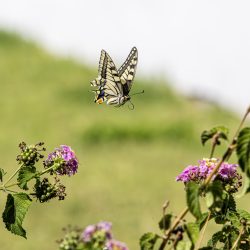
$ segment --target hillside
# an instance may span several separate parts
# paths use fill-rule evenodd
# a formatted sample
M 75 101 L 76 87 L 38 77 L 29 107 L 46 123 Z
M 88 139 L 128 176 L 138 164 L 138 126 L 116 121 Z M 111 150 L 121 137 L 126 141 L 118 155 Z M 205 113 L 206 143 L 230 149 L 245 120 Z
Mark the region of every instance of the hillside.
M 136 77 L 132 92 L 137 92 L 144 89 L 145 94 L 132 97 L 135 110 L 130 110 L 127 105 L 118 109 L 104 105 L 95 105 L 89 82 L 97 76 L 97 69 L 82 65 L 69 58 L 62 58 L 51 55 L 35 44 L 16 35 L 1 31 L 0 36 L 0 115 L 1 119 L 0 128 L 0 165 L 10 170 L 16 168 L 15 158 L 18 153 L 17 144 L 23 140 L 28 143 L 45 142 L 49 151 L 61 144 L 70 145 L 76 152 L 81 163 L 79 173 L 71 178 L 66 178 L 68 196 L 65 202 L 53 202 L 32 205 L 25 221 L 28 237 L 27 241 L 10 234 L 1 226 L 1 249 L 21 249 L 29 250 L 56 249 L 55 239 L 60 238 L 62 227 L 68 224 L 83 226 L 102 220 L 112 221 L 116 238 L 126 241 L 131 250 L 138 249 L 138 239 L 143 232 L 154 230 L 161 213 L 161 205 L 167 199 L 171 201 L 171 210 L 177 212 L 182 209 L 183 187 L 173 179 L 186 165 L 196 163 L 199 158 L 208 156 L 209 147 L 202 148 L 199 139 L 201 131 L 215 125 L 226 124 L 231 128 L 235 128 L 239 118 L 230 112 L 215 105 L 190 101 L 173 90 L 163 81 L 156 79 L 140 79 Z M 2 196 L 0 204 L 1 210 L 4 205 Z M 180 197 L 176 197 L 176 193 L 181 193 Z

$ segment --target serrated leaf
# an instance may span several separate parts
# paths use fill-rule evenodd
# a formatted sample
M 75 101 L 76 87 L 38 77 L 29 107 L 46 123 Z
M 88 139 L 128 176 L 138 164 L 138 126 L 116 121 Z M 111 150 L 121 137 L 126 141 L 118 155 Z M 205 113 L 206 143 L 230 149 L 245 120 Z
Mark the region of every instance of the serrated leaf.
M 199 224 L 192 222 L 188 223 L 185 226 L 186 231 L 189 238 L 193 245 L 195 245 L 195 244 L 199 237 Z
M 156 242 L 159 237 L 158 235 L 154 233 L 149 232 L 142 235 L 142 237 L 140 239 L 140 244 L 141 250 L 153 250 Z
M 240 209 L 238 209 L 237 212 L 239 214 L 240 218 L 247 220 L 249 223 L 250 221 L 250 213 L 244 210 Z
M 28 190 L 28 188 L 27 184 L 31 179 L 35 178 L 37 173 L 36 174 L 36 169 L 33 165 L 32 167 L 28 166 L 30 167 L 22 167 L 19 172 L 18 175 L 18 179 L 17 177 L 18 183 L 18 185 L 21 189 Z
M 160 229 L 163 230 L 167 230 L 169 228 L 171 224 L 172 214 L 166 214 L 160 221 L 158 224 Z
M 208 208 L 211 209 L 218 211 L 221 209 L 224 203 L 224 199 L 227 197 L 224 197 L 224 191 L 222 183 L 220 180 L 216 180 L 209 184 L 208 188 L 207 186 L 206 195 L 206 203 Z
M 215 247 L 216 247 L 216 244 L 221 241 L 223 241 L 223 238 L 224 236 L 222 231 L 219 231 L 217 232 L 212 235 L 212 237 L 208 242 L 208 246 Z
M 212 137 L 216 135 L 217 133 L 218 135 L 218 140 L 221 139 L 227 140 L 228 138 L 229 131 L 228 128 L 227 128 L 223 126 L 218 126 L 211 129 L 212 130 L 207 130 L 203 131 L 201 135 L 201 139 L 202 145 L 206 145 L 205 144 L 208 140 L 214 138 Z
M 7 229 L 13 233 L 23 237 L 26 238 L 26 231 L 23 229 L 22 224 L 27 211 L 32 201 L 28 195 L 24 193 L 19 193 L 15 194 L 8 194 L 5 209 L 2 216 L 4 222 Z
M 193 182 L 189 182 L 186 187 L 186 197 L 187 203 L 189 210 L 196 218 L 197 219 L 199 219 L 202 213 L 201 212 L 199 199 L 200 191 L 199 186 L 198 184 Z
M 239 229 L 242 225 L 241 225 L 240 221 L 239 216 L 236 212 L 229 211 L 226 215 L 227 220 L 230 221 L 233 226 Z
M 244 173 L 249 177 L 250 177 L 250 155 L 250 127 L 245 127 L 247 128 L 243 128 L 240 132 L 237 141 L 237 146 L 236 150 L 238 158 L 238 161 L 239 165 Z
M 5 173 L 4 169 L 0 168 L 0 182 L 4 181 L 3 180 L 3 176 L 5 175 Z
M 192 243 L 189 241 L 179 241 L 177 245 L 176 250 L 191 250 L 192 248 Z

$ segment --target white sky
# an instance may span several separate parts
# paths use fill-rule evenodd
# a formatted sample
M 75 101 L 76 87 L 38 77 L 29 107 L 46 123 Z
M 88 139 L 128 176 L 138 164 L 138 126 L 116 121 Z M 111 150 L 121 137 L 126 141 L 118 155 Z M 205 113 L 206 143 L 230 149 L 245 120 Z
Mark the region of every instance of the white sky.
M 138 74 L 144 74 L 164 76 L 170 79 L 174 86 L 184 92 L 204 95 L 212 98 L 235 110 L 243 112 L 250 103 L 250 0 L 237 1 L 233 0 L 160 0 L 151 1 L 147 0 L 128 0 L 124 1 L 114 0 L 93 0 L 89 1 L 79 0 L 9 0 L 0 2 L 0 27 L 20 31 L 37 41 L 48 49 L 57 53 L 75 56 L 79 59 L 89 62 L 97 67 L 101 49 L 106 49 L 118 65 L 124 60 L 133 46 L 138 47 L 139 57 Z

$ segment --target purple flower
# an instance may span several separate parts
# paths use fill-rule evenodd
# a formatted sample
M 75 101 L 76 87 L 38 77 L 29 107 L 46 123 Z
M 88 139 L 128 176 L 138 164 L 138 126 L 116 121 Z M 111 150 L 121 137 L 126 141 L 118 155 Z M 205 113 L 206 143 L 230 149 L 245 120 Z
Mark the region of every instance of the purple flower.
M 96 231 L 96 225 L 90 225 L 86 227 L 82 234 L 82 238 L 84 242 L 90 242 L 93 236 Z
M 112 230 L 112 223 L 103 221 L 101 223 L 100 221 L 97 225 L 97 230 L 104 231 L 107 239 L 111 239 L 112 237 L 111 228 Z
M 223 179 L 228 180 L 226 179 L 231 179 L 235 178 L 237 174 L 237 169 L 235 168 L 239 165 L 235 164 L 222 163 L 222 164 L 219 170 L 219 176 Z
M 112 239 L 113 240 L 108 241 L 105 246 L 107 246 L 105 247 L 109 250 L 128 250 L 128 249 L 125 243 Z
M 55 172 L 60 175 L 66 175 L 70 176 L 75 174 L 77 172 L 78 166 L 78 161 L 74 152 L 71 148 L 71 147 L 65 145 L 61 145 L 60 147 L 55 149 L 55 151 L 49 154 L 47 159 L 44 162 L 45 167 L 47 168 L 52 166 L 56 167 L 53 169 L 57 171 Z
M 214 168 L 218 165 L 219 161 L 220 160 L 215 158 L 207 159 L 209 158 L 205 158 L 203 159 L 198 161 L 198 166 L 193 166 L 191 165 L 185 168 L 181 174 L 176 177 L 176 181 L 181 181 L 185 184 L 191 181 L 193 181 L 197 183 L 201 183 L 202 182 L 210 175 Z M 223 162 L 220 167 L 217 174 L 213 179 L 218 179 L 223 180 L 224 184 L 236 182 L 237 186 L 239 184 L 240 176 L 237 172 L 237 164 L 231 164 L 224 162 Z
M 105 240 L 106 241 L 112 239 L 112 235 L 111 231 L 112 227 L 112 224 L 109 222 L 102 221 L 102 222 L 97 223 L 99 224 L 91 225 L 87 226 L 84 230 L 81 237 L 84 242 L 89 242 L 93 239 L 95 234 L 101 232 L 104 234 Z

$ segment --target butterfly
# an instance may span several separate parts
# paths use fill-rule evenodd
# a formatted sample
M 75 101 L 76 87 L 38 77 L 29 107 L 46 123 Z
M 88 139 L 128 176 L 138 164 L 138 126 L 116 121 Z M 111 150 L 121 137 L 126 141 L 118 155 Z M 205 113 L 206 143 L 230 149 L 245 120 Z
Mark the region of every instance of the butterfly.
M 138 52 L 136 48 L 137 47 L 133 47 L 130 53 L 125 61 L 122 65 L 117 71 L 117 69 L 113 61 L 109 55 L 105 50 L 102 50 L 101 53 L 99 64 L 98 76 L 95 80 L 91 81 L 91 87 L 98 87 L 92 91 L 95 93 L 95 101 L 97 104 L 101 104 L 105 101 L 108 105 L 112 105 L 116 107 L 119 107 L 123 105 L 132 98 L 129 95 L 132 85 L 136 70 L 138 59 Z

